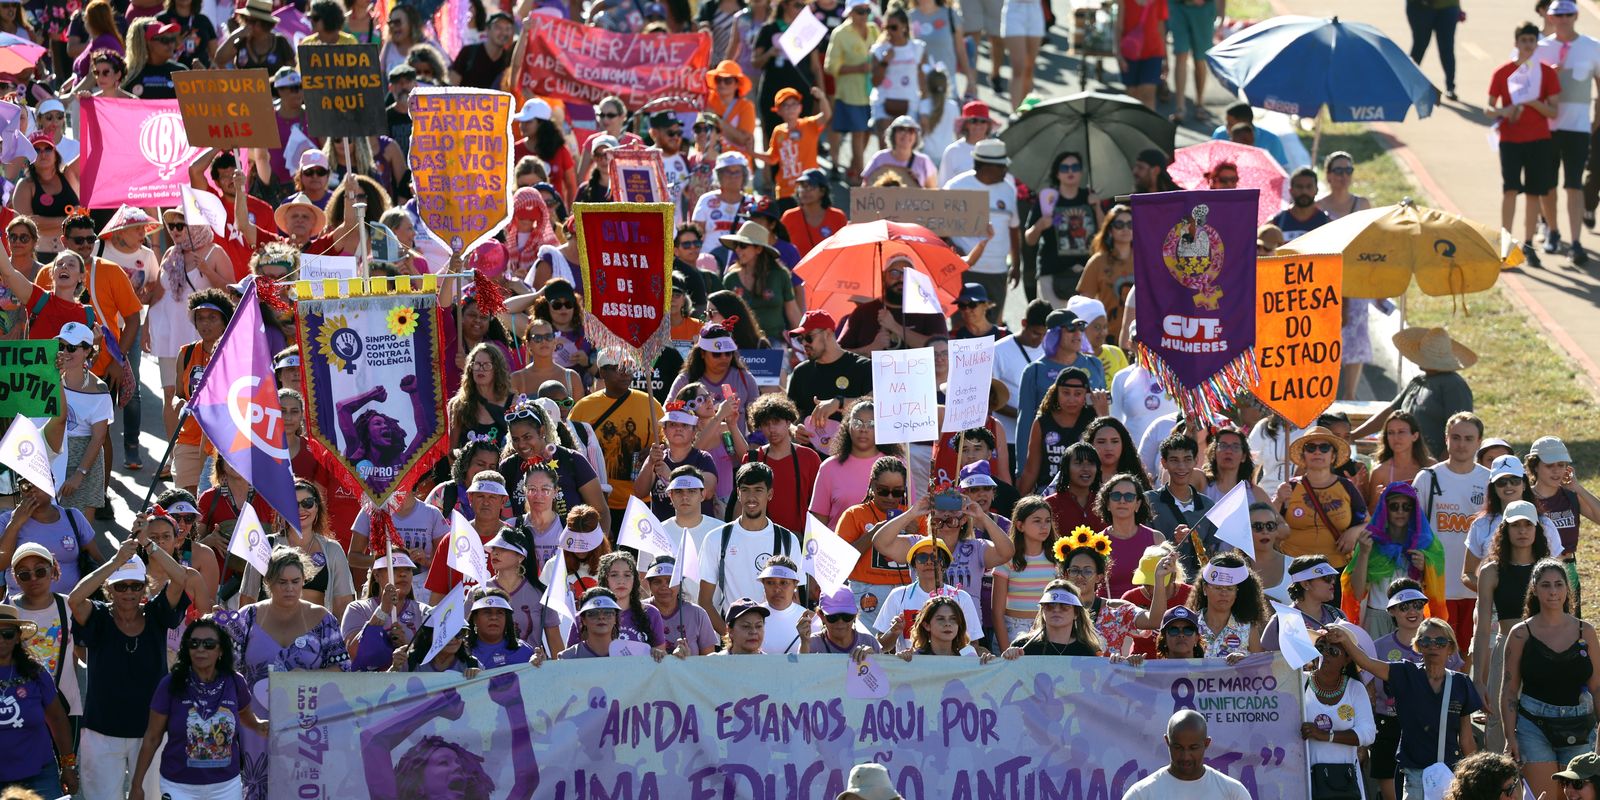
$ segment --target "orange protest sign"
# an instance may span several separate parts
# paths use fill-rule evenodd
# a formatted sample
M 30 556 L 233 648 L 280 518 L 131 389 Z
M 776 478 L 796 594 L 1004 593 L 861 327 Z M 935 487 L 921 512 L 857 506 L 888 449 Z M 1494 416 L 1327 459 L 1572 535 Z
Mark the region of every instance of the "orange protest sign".
M 508 134 L 512 95 L 474 88 L 416 88 L 408 98 L 413 130 L 409 159 L 419 214 L 424 224 L 456 253 L 462 253 L 502 229 L 510 218 L 511 187 L 510 180 L 512 145 Z
M 1342 351 L 1341 335 L 1343 263 L 1339 255 L 1296 255 L 1257 258 L 1257 308 L 1256 349 L 1260 380 L 1253 389 L 1256 398 L 1298 427 L 1307 427 L 1333 403 L 1337 393 Z

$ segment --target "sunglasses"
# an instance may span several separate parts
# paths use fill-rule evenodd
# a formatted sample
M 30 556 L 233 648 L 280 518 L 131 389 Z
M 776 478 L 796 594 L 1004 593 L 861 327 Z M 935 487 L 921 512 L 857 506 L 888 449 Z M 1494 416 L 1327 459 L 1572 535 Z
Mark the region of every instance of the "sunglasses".
M 728 351 L 730 352 L 706 352 L 706 355 L 713 358 L 726 358 L 731 359 L 735 355 L 734 352 Z
M 51 577 L 51 568 L 45 567 L 40 567 L 30 571 L 18 569 L 13 571 L 19 581 L 24 582 L 36 579 Z
M 1414 600 L 1402 603 L 1394 607 L 1396 611 L 1407 612 L 1422 611 L 1426 606 L 1426 602 L 1421 600 Z
M 301 171 L 302 176 L 311 177 L 326 177 L 330 174 L 329 170 L 320 168 L 311 168 Z
M 1346 176 L 1353 175 L 1354 167 L 1347 166 L 1345 167 L 1334 167 L 1327 170 L 1327 174 Z
M 129 593 L 141 591 L 145 588 L 144 583 L 136 581 L 124 581 L 114 584 L 110 587 L 113 592 L 120 593 Z
M 202 650 L 211 651 L 220 648 L 220 642 L 218 639 L 208 638 L 206 639 L 191 639 L 188 645 L 188 649 L 193 650 Z
M 1067 173 L 1079 173 L 1083 171 L 1083 166 L 1079 163 L 1063 163 L 1058 166 L 1057 171 Z
M 81 245 L 91 245 L 96 241 L 96 237 L 92 235 L 87 235 L 83 236 L 74 236 L 68 237 L 68 241 L 74 244 Z
M 1412 512 L 1415 508 L 1415 504 L 1411 502 L 1391 502 L 1386 504 L 1387 509 L 1392 512 Z
M 683 134 L 682 128 L 676 128 L 665 131 L 665 135 L 670 137 L 681 138 Z
M 0 628 L 0 640 L 4 640 L 9 641 L 18 638 L 20 631 L 16 628 L 6 627 L 8 628 Z
M 8 240 L 14 243 L 19 243 L 24 244 L 36 241 L 35 237 L 27 233 L 16 233 L 7 235 Z
M 298 501 L 299 507 L 303 509 L 313 509 L 317 507 L 318 502 L 315 498 L 307 497 Z
M 548 307 L 553 311 L 572 310 L 576 308 L 575 302 L 566 300 L 554 301 L 550 302 Z
M 1112 491 L 1107 493 L 1107 498 L 1112 502 L 1136 502 L 1140 495 L 1136 492 L 1124 492 Z
M 552 400 L 559 408 L 570 408 L 574 406 L 576 401 L 570 397 Z
M 556 338 L 557 334 L 553 332 L 542 334 L 536 334 L 532 333 L 528 334 L 528 341 L 536 343 L 551 342 Z
M 1268 533 L 1276 531 L 1280 525 L 1277 521 L 1268 521 L 1264 522 L 1251 522 L 1252 531 L 1256 533 Z
M 1131 228 L 1132 226 L 1131 220 L 1114 220 L 1110 223 L 1110 227 L 1115 230 L 1123 230 Z
M 939 557 L 931 553 L 919 553 L 912 560 L 913 565 L 919 566 L 925 564 L 934 564 L 939 561 Z
M 614 119 L 622 116 L 622 114 L 617 112 L 601 112 L 596 115 L 597 118 L 602 119 Z
M 1493 485 L 1497 487 L 1515 485 L 1520 485 L 1524 482 L 1523 478 L 1515 476 L 1505 476 L 1494 481 Z
M 969 310 L 977 308 L 979 304 L 975 302 L 964 301 L 957 303 L 957 308 L 965 310 Z
M 95 77 L 110 77 L 115 73 L 109 69 L 97 69 L 92 72 Z
M 856 618 L 856 614 L 844 613 L 838 613 L 836 614 L 829 614 L 824 616 L 824 622 L 831 624 L 835 624 L 843 622 L 853 622 Z
M 168 222 L 165 227 L 170 231 L 176 233 L 180 233 L 186 230 L 187 226 L 186 223 L 180 222 Z
M 170 36 L 160 36 L 152 39 L 149 41 L 160 43 L 169 46 L 175 46 L 178 41 L 176 37 Z
M 692 239 L 677 242 L 675 247 L 686 249 L 698 249 L 702 247 L 703 241 L 699 239 Z
M 1198 631 L 1197 627 L 1190 625 L 1174 625 L 1163 629 L 1169 638 L 1176 637 L 1183 637 L 1198 636 Z
M 1445 636 L 1419 636 L 1414 641 L 1415 646 L 1420 649 L 1425 648 L 1444 647 L 1449 645 L 1451 641 L 1449 637 Z
M 727 83 L 729 84 L 733 84 L 738 82 L 737 78 L 731 77 L 718 77 L 715 81 L 719 84 Z
M 1328 644 L 1319 641 L 1316 646 L 1317 651 L 1325 655 L 1336 657 L 1341 657 L 1345 654 L 1342 647 L 1338 645 Z
M 534 419 L 538 413 L 532 405 L 526 405 L 519 408 L 515 408 L 510 410 L 504 414 L 504 421 L 509 422 L 525 419 Z
M 698 124 L 693 127 L 693 131 L 697 134 L 710 133 L 716 130 L 715 126 Z
M 1335 447 L 1330 443 L 1320 442 L 1318 443 L 1311 443 L 1304 445 L 1303 450 L 1309 453 L 1332 453 Z
M 177 522 L 185 524 L 191 524 L 197 521 L 199 514 L 181 513 L 183 514 L 169 514 Z
M 873 494 L 894 498 L 904 498 L 907 494 L 906 489 L 902 487 L 889 488 L 883 487 L 877 487 L 873 489 Z
M 91 350 L 93 346 L 92 344 L 82 344 L 80 345 L 63 345 L 58 348 L 68 352 L 84 351 Z

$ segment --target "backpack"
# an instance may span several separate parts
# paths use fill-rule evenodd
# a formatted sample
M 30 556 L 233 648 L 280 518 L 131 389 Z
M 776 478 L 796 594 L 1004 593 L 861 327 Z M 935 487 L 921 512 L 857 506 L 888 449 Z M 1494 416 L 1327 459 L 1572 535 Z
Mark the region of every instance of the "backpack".
M 725 524 L 719 529 L 720 543 L 717 575 L 715 585 L 718 590 L 725 589 L 726 563 L 727 550 L 730 544 L 734 526 L 738 524 L 737 520 Z M 791 537 L 800 538 L 782 526 L 771 522 L 773 529 L 772 555 L 791 555 Z M 802 581 L 796 601 L 806 606 L 806 584 Z

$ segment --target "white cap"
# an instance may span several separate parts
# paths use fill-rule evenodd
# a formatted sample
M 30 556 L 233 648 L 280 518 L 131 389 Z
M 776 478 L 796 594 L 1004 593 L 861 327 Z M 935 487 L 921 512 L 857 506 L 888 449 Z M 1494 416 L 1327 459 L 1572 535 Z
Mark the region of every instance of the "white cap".
M 1307 569 L 1292 574 L 1288 577 L 1291 583 L 1298 583 L 1325 577 L 1338 577 L 1340 574 L 1339 570 L 1324 562 L 1315 565 Z
M 599 148 L 604 147 L 610 149 L 614 149 L 620 146 L 620 142 L 616 137 L 609 134 L 600 134 L 591 137 L 588 141 L 588 149 L 591 154 L 597 152 Z
M 186 500 L 178 500 L 170 506 L 165 507 L 165 511 L 170 515 L 183 514 L 199 514 L 198 509 L 193 504 Z
M 13 553 L 11 561 L 13 566 L 21 562 L 24 558 L 31 557 L 42 558 L 53 565 L 57 562 L 53 553 L 44 546 L 36 542 L 28 542 L 17 547 Z
M 1507 523 L 1515 521 L 1524 521 L 1537 524 L 1538 518 L 1538 512 L 1533 504 L 1524 500 L 1518 500 L 1506 505 L 1503 512 L 1503 520 Z
M 380 556 L 374 560 L 372 568 L 373 573 L 391 567 L 398 569 L 410 569 L 414 571 L 417 569 L 416 564 L 403 552 L 396 551 L 391 555 Z
M 94 338 L 93 331 L 86 325 L 80 322 L 73 321 L 64 324 L 56 336 L 60 341 L 73 346 L 80 346 L 92 343 Z
M 281 88 L 302 85 L 302 76 L 297 71 L 291 70 L 280 70 L 274 78 L 272 84 L 273 88 Z
M 663 424 L 674 423 L 693 426 L 698 423 L 698 419 L 691 413 L 687 411 L 679 409 L 667 410 L 659 421 Z
M 552 109 L 548 102 L 539 98 L 533 98 L 526 101 L 519 112 L 513 117 L 516 122 L 523 123 L 535 120 L 552 120 Z
M 36 109 L 36 114 L 41 115 L 51 112 L 65 112 L 65 107 L 59 99 L 52 97 L 41 102 Z
M 777 579 L 800 581 L 800 575 L 794 570 L 786 566 L 773 564 L 769 564 L 757 576 L 758 580 Z
M 513 610 L 510 604 L 505 598 L 494 595 L 487 595 L 474 602 L 471 611 L 475 612 L 482 609 L 500 609 L 509 612 Z
M 527 553 L 523 547 L 508 540 L 503 533 L 499 533 L 483 546 L 487 549 L 496 548 L 516 553 L 519 555 L 526 557 Z
M 604 539 L 604 531 L 597 527 L 594 531 L 580 532 L 568 530 L 561 535 L 560 543 L 561 549 L 577 554 L 583 554 L 591 552 L 597 548 Z
M 1415 589 L 1406 588 L 1402 590 L 1387 600 L 1386 608 L 1392 609 L 1399 605 L 1413 601 L 1419 601 L 1427 602 L 1428 599 L 1424 593 Z
M 491 494 L 505 497 L 509 497 L 509 493 L 503 484 L 492 480 L 475 479 L 467 490 L 468 494 L 476 493 Z
M 1503 477 L 1512 476 L 1525 479 L 1526 474 L 1522 463 L 1515 455 L 1507 454 L 1497 457 L 1491 464 L 1489 481 L 1491 484 Z
M 1572 459 L 1567 448 L 1560 438 L 1552 436 L 1546 436 L 1535 440 L 1530 447 L 1529 457 L 1538 457 L 1541 463 L 1570 463 Z
M 701 479 L 694 476 L 685 474 L 674 477 L 669 483 L 667 487 L 667 491 L 685 489 L 705 489 L 704 483 Z
M 120 567 L 107 578 L 104 585 L 108 587 L 113 586 L 118 583 L 130 581 L 145 582 L 147 575 L 147 569 L 144 563 L 135 556 Z
M 1082 603 L 1075 593 L 1058 587 L 1043 592 L 1039 601 L 1040 605 L 1052 604 L 1067 605 L 1082 608 Z
M 580 608 L 578 613 L 581 616 L 592 611 L 602 610 L 621 611 L 621 607 L 612 598 L 602 595 L 595 597 L 587 602 Z
M 1104 303 L 1100 300 L 1082 295 L 1075 295 L 1067 301 L 1066 308 L 1071 311 L 1081 320 L 1092 323 L 1095 319 L 1107 317 L 1107 313 Z
M 732 167 L 740 167 L 749 170 L 749 161 L 742 153 L 730 150 L 722 153 L 717 157 L 715 164 L 715 171 L 719 171 L 725 168 Z
M 1206 583 L 1217 586 L 1235 586 L 1245 583 L 1249 578 L 1252 570 L 1247 566 L 1228 567 L 1208 563 L 1202 572 L 1202 576 Z

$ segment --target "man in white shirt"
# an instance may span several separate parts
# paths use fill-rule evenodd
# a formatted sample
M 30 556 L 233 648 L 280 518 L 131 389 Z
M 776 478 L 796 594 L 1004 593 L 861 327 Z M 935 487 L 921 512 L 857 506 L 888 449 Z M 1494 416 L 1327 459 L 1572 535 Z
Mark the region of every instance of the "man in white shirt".
M 801 577 L 797 563 L 787 556 L 772 556 L 758 576 L 764 592 L 765 605 L 771 612 L 766 622 L 763 652 L 770 654 L 798 653 L 801 636 L 798 626 L 803 618 L 807 623 L 806 639 L 810 636 L 810 617 L 806 608 L 795 601 Z
M 993 233 L 979 259 L 963 274 L 963 281 L 983 283 L 993 304 L 990 321 L 995 322 L 999 310 L 1004 307 L 1008 285 L 1021 282 L 1021 218 L 1019 213 L 1015 179 L 1008 172 L 1009 160 L 1005 143 L 998 139 L 984 139 L 973 147 L 972 156 L 974 165 L 972 170 L 958 174 L 944 185 L 945 190 L 972 190 L 985 192 L 988 196 L 989 215 Z M 954 240 L 961 252 L 967 253 L 984 241 L 984 237 L 962 237 Z
M 1557 69 L 1560 83 L 1557 115 L 1550 125 L 1553 143 L 1562 174 L 1560 189 L 1553 189 L 1541 199 L 1543 215 L 1549 227 L 1544 244 L 1544 252 L 1553 254 L 1559 250 L 1561 235 L 1557 207 L 1558 191 L 1565 196 L 1571 243 L 1570 257 L 1573 264 L 1580 266 L 1588 262 L 1588 254 L 1578 241 L 1583 223 L 1593 225 L 1593 207 L 1585 205 L 1584 170 L 1590 158 L 1592 119 L 1593 86 L 1600 86 L 1600 40 L 1575 32 L 1578 8 L 1574 0 L 1556 0 L 1546 13 L 1553 32 L 1540 40 L 1535 55 L 1536 60 Z
M 709 532 L 725 525 L 724 521 L 704 515 L 702 509 L 704 494 L 704 476 L 699 469 L 691 465 L 682 465 L 672 470 L 666 493 L 674 511 L 674 517 L 663 521 L 662 526 L 670 538 L 683 542 L 684 547 L 698 548 Z M 700 580 L 685 576 L 682 589 L 688 597 L 699 597 Z
M 722 613 L 727 606 L 739 598 L 765 596 L 759 575 L 772 556 L 801 553 L 802 543 L 796 534 L 771 521 L 766 512 L 773 485 L 773 472 L 767 464 L 757 462 L 742 465 L 734 476 L 738 519 L 707 531 L 701 543 L 701 581 L 698 604 L 708 613 L 717 632 L 724 635 L 727 629 Z
M 1456 635 L 1464 659 L 1470 656 L 1477 594 L 1461 582 L 1472 519 L 1484 506 L 1490 480 L 1490 471 L 1476 462 L 1476 454 L 1484 429 L 1481 419 L 1470 412 L 1460 412 L 1449 418 L 1446 424 L 1446 462 L 1422 469 L 1412 481 L 1424 514 L 1445 549 L 1446 605 L 1450 624 Z
M 1021 329 L 1016 333 L 997 340 L 994 347 L 993 377 L 1007 387 L 1009 401 L 1004 407 L 995 410 L 995 416 L 1005 430 L 1008 442 L 1017 442 L 1018 410 L 1014 402 L 1020 393 L 1022 373 L 1028 365 L 1042 356 L 1042 342 L 1046 332 L 1046 321 L 1052 308 L 1045 300 L 1036 300 L 1028 304 Z
M 1242 783 L 1204 764 L 1205 752 L 1210 743 L 1205 717 L 1192 709 L 1182 709 L 1173 714 L 1168 723 L 1165 738 L 1169 752 L 1170 763 L 1133 785 L 1123 796 L 1123 800 L 1168 800 L 1173 797 L 1188 800 L 1249 800 L 1249 793 Z

